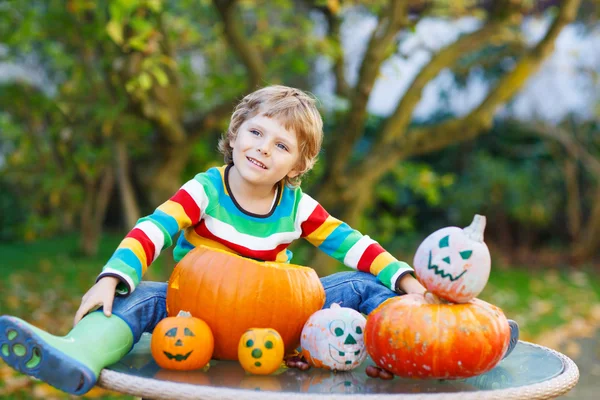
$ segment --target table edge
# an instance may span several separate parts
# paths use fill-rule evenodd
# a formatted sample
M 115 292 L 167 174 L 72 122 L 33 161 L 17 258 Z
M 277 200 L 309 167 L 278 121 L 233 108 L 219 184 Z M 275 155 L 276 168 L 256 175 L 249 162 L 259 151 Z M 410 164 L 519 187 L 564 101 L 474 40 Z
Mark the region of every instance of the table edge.
M 315 393 L 271 392 L 207 386 L 165 381 L 131 375 L 106 369 L 103 369 L 97 382 L 98 387 L 127 394 L 155 399 L 170 399 L 175 398 L 185 400 L 208 399 L 238 400 L 242 398 L 262 400 L 280 399 L 282 394 L 285 393 L 286 399 L 300 398 L 305 399 L 315 397 Z M 547 347 L 524 341 L 518 341 L 522 344 L 544 349 L 555 355 L 563 362 L 564 370 L 558 375 L 548 381 L 512 388 L 492 390 L 443 393 L 396 393 L 392 394 L 378 393 L 353 395 L 345 394 L 328 394 L 327 398 L 333 400 L 349 400 L 355 398 L 365 399 L 384 398 L 399 398 L 415 400 L 420 399 L 434 399 L 441 400 L 461 398 L 461 400 L 486 399 L 528 399 L 532 400 L 554 398 L 566 393 L 576 385 L 580 376 L 578 367 L 568 356 Z

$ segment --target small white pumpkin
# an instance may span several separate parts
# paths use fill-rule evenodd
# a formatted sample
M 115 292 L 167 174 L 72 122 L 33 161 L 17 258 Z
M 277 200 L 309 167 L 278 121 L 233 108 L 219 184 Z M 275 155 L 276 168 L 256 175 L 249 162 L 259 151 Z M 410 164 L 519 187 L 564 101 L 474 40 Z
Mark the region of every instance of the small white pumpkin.
M 463 229 L 456 227 L 448 227 L 440 229 L 428 236 L 417 249 L 413 263 L 418 279 L 429 291 L 446 300 L 457 303 L 465 303 L 479 295 L 484 288 L 489 278 L 491 263 L 490 251 L 483 240 L 486 218 L 476 214 L 471 225 Z
M 363 315 L 353 309 L 344 307 L 334 303 L 329 309 L 323 309 L 313 313 L 304 326 L 301 335 L 302 354 L 309 364 L 315 367 L 341 371 L 346 371 L 358 367 L 367 356 L 365 349 L 363 333 L 366 325 L 366 320 Z

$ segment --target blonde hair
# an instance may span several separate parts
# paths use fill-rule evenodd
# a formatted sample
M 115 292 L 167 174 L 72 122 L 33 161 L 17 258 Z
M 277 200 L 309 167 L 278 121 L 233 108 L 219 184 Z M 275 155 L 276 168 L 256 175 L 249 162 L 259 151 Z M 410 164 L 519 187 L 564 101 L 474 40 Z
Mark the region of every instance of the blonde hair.
M 299 172 L 298 176 L 291 178 L 286 177 L 285 181 L 287 185 L 294 187 L 299 185 L 303 177 L 315 164 L 322 145 L 323 133 L 323 122 L 320 114 L 316 107 L 316 99 L 299 89 L 277 85 L 262 88 L 251 93 L 244 97 L 236 107 L 232 115 L 228 130 L 223 135 L 218 144 L 219 151 L 223 154 L 225 163 L 232 163 L 232 149 L 229 143 L 236 138 L 240 126 L 247 120 L 262 112 L 264 116 L 276 119 L 288 129 L 296 132 L 300 155 L 300 159 L 295 169 Z

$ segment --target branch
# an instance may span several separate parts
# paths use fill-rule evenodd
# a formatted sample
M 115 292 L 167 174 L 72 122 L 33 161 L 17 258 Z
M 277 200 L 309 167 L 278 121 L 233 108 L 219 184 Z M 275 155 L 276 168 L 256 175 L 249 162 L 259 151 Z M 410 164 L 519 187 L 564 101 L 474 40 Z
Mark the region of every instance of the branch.
M 384 139 L 370 152 L 371 156 L 352 170 L 350 175 L 357 184 L 378 179 L 395 165 L 399 160 L 440 150 L 452 144 L 472 139 L 491 127 L 496 109 L 507 101 L 523 87 L 529 77 L 536 73 L 545 59 L 553 52 L 555 39 L 564 27 L 575 19 L 580 0 L 565 0 L 562 4 L 559 14 L 543 39 L 528 53 L 518 62 L 514 70 L 506 74 L 478 107 L 465 117 L 460 119 L 454 119 L 428 127 L 421 127 L 410 130 L 405 134 L 407 122 L 397 125 L 401 129 L 397 132 L 391 132 L 391 121 L 385 126 L 383 136 L 392 137 L 395 140 Z M 406 116 L 394 114 L 397 121 L 405 121 Z M 382 158 L 382 154 L 387 154 L 386 158 Z
M 391 143 L 405 135 L 414 110 L 420 101 L 425 87 L 430 82 L 444 69 L 452 66 L 466 54 L 479 50 L 487 45 L 497 37 L 506 32 L 505 26 L 497 23 L 488 23 L 481 29 L 472 33 L 464 35 L 455 42 L 437 53 L 432 59 L 419 73 L 399 103 L 396 109 L 386 122 L 378 139 L 374 145 L 372 154 L 376 155 L 388 148 Z M 515 36 L 508 36 L 508 40 L 512 40 Z
M 200 115 L 193 117 L 184 123 L 185 128 L 188 133 L 190 142 L 193 142 L 203 136 L 215 126 L 222 119 L 231 114 L 232 111 L 235 105 L 234 99 L 232 99 L 216 105 L 209 111 Z
M 133 105 L 137 112 L 150 121 L 157 125 L 161 133 L 169 143 L 174 144 L 182 143 L 187 140 L 186 137 L 186 133 L 180 120 L 175 117 L 168 106 L 159 104 L 148 97 L 149 98 L 133 98 Z
M 572 134 L 562 127 L 548 125 L 540 123 L 536 123 L 530 127 L 529 131 L 538 135 L 544 138 L 551 139 L 559 143 L 573 159 L 581 161 L 590 172 L 593 173 L 600 182 L 600 161 L 588 151 L 586 147 L 578 142 Z
M 340 40 L 340 34 L 341 20 L 339 17 L 339 10 L 335 9 L 329 4 L 325 6 L 318 5 L 316 1 L 309 1 L 311 7 L 321 12 L 327 20 L 328 27 L 327 36 L 330 41 L 334 43 L 335 49 L 333 70 L 336 83 L 335 92 L 338 96 L 349 98 L 351 94 L 351 89 L 346 79 L 345 72 L 345 58 L 343 46 Z
M 240 24 L 235 18 L 235 6 L 236 0 L 213 0 L 213 4 L 221 16 L 224 26 L 224 34 L 229 44 L 239 56 L 249 73 L 248 78 L 247 91 L 251 91 L 260 86 L 266 69 L 264 65 L 263 61 L 258 52 L 249 42 L 245 37 L 243 32 L 239 28 Z M 188 132 L 189 140 L 193 141 L 203 136 L 208 131 L 217 124 L 219 120 L 230 114 L 235 104 L 234 98 L 216 105 L 210 110 L 205 113 L 191 117 L 183 123 L 185 131 Z
M 484 101 L 478 109 L 478 112 L 487 114 L 491 117 L 495 112 L 498 107 L 508 101 L 519 90 L 523 87 L 529 77 L 538 70 L 542 63 L 554 50 L 554 44 L 556 39 L 564 27 L 575 20 L 580 3 L 580 0 L 564 0 L 559 10 L 557 17 L 543 39 L 534 47 L 532 51 L 520 60 L 513 71 L 500 80 L 496 88 Z
M 341 128 L 334 135 L 325 152 L 327 158 L 328 172 L 330 176 L 340 176 L 351 154 L 355 144 L 362 134 L 367 113 L 366 109 L 368 100 L 382 64 L 395 50 L 395 38 L 398 32 L 407 20 L 407 6 L 404 2 L 391 0 L 387 8 L 383 10 L 379 18 L 378 23 L 370 38 L 359 72 L 358 82 L 351 95 L 351 104 L 347 119 Z
M 248 90 L 253 90 L 260 86 L 266 69 L 263 61 L 259 54 L 258 50 L 251 45 L 247 39 L 245 34 L 241 28 L 241 22 L 235 18 L 235 6 L 236 0 L 213 0 L 213 4 L 221 16 L 223 24 L 223 28 L 224 34 L 228 42 L 241 59 L 248 71 Z

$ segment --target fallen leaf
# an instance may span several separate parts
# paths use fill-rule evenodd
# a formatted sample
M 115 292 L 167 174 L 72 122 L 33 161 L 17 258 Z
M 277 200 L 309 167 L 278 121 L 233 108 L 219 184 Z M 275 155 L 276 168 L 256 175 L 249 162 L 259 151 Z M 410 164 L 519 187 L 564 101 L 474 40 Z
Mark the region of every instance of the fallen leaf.
M 36 398 L 47 399 L 64 399 L 66 395 L 65 392 L 59 390 L 45 383 L 42 383 L 33 387 L 32 393 Z
M 0 394 L 10 394 L 18 390 L 23 389 L 31 385 L 32 385 L 33 381 L 29 377 L 25 376 L 13 376 L 4 380 L 4 387 L 0 389 Z
M 581 347 L 576 341 L 572 340 L 570 340 L 566 345 L 564 351 L 569 357 L 574 358 L 578 358 L 581 353 Z

